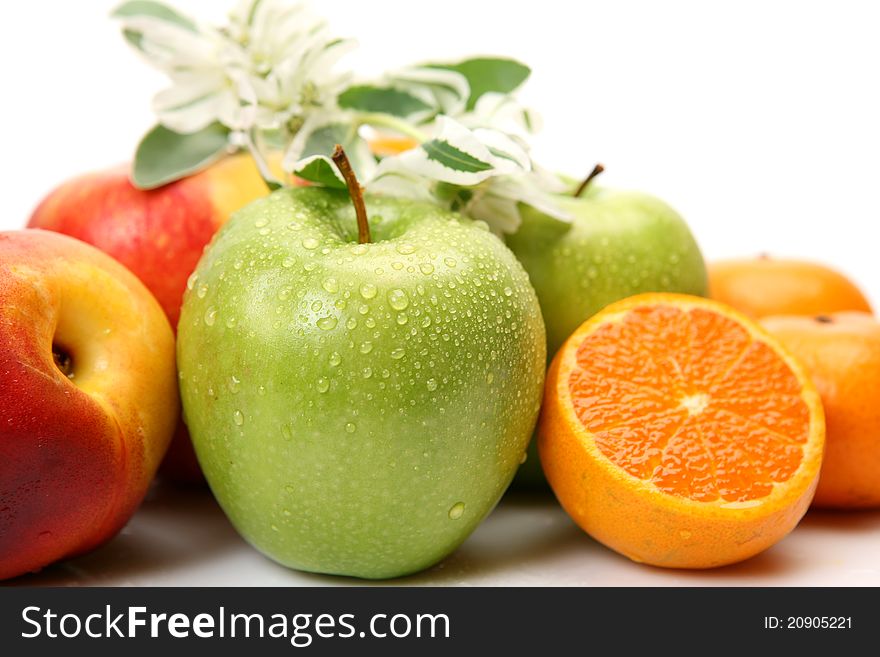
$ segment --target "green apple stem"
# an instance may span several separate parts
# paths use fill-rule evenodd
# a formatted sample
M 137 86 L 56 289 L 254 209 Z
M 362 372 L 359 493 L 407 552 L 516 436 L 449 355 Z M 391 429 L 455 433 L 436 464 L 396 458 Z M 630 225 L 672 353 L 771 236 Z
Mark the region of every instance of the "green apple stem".
M 332 158 L 346 183 L 350 197 L 356 213 L 358 229 L 358 242 L 362 244 L 371 242 L 370 229 L 363 196 L 363 190 L 351 166 L 349 159 L 341 145 L 336 144 L 332 154 Z
M 576 198 L 580 197 L 590 184 L 594 178 L 595 178 L 604 171 L 604 165 L 597 163 L 589 174 L 580 184 L 576 189 L 572 195 Z

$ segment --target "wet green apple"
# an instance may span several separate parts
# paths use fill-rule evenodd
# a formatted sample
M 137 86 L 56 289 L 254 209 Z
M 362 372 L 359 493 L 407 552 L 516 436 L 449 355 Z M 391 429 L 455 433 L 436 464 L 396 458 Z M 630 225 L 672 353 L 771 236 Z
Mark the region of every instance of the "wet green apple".
M 519 261 L 485 226 L 426 203 L 368 196 L 365 207 L 372 236 L 361 244 L 355 210 L 345 193 L 315 188 L 283 189 L 238 211 L 218 235 L 190 279 L 180 321 L 178 355 L 185 416 L 201 466 L 218 501 L 239 532 L 258 549 L 284 565 L 300 570 L 385 579 L 425 569 L 455 550 L 497 503 L 523 459 L 540 406 L 545 366 L 545 334 L 537 298 Z
M 589 183 L 578 197 L 572 194 L 560 195 L 554 200 L 572 217 L 571 223 L 561 222 L 528 207 L 522 207 L 523 221 L 517 233 L 508 236 L 507 243 L 527 271 L 538 296 L 546 326 L 548 359 L 552 359 L 559 347 L 580 324 L 610 303 L 638 293 L 666 291 L 706 296 L 707 292 L 707 274 L 702 254 L 688 226 L 678 213 L 660 199 L 644 193 L 599 188 Z M 531 447 L 528 459 L 517 477 L 517 484 L 529 485 L 544 481 L 537 455 Z

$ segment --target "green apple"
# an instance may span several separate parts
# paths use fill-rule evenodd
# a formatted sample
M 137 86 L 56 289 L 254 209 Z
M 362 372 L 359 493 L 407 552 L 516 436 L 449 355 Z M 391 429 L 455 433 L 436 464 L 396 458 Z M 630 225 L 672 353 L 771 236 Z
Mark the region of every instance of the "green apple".
M 545 334 L 537 298 L 519 261 L 485 226 L 431 205 L 407 200 L 367 196 L 365 204 L 374 241 L 359 243 L 359 223 L 349 198 L 342 192 L 315 188 L 283 189 L 238 211 L 218 235 L 191 277 L 179 326 L 178 360 L 185 416 L 203 472 L 222 507 L 240 533 L 259 550 L 284 565 L 301 570 L 373 578 L 395 577 L 427 568 L 455 550 L 497 503 L 524 457 L 540 406 L 545 366 Z
M 571 223 L 563 223 L 526 206 L 522 207 L 523 221 L 517 233 L 507 236 L 507 243 L 527 271 L 538 296 L 546 327 L 548 360 L 552 358 L 563 343 L 584 321 L 610 303 L 637 293 L 667 291 L 705 296 L 707 292 L 707 274 L 702 254 L 688 226 L 679 214 L 658 198 L 639 192 L 609 190 L 588 185 L 581 195 L 559 195 L 554 199 L 572 218 Z M 517 479 L 517 484 L 532 485 L 542 482 L 544 477 L 533 445 Z

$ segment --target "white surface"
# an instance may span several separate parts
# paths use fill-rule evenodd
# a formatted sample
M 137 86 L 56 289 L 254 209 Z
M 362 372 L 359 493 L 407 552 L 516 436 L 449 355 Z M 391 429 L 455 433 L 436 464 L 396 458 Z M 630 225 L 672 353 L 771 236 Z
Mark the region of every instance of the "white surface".
M 510 54 L 530 64 L 535 72 L 523 96 L 543 113 L 546 128 L 536 141 L 537 158 L 546 166 L 578 175 L 587 172 L 597 160 L 607 165 L 604 184 L 644 189 L 669 200 L 689 221 L 708 258 L 764 252 L 825 260 L 853 276 L 880 307 L 880 193 L 880 87 L 877 83 L 880 42 L 876 37 L 880 5 L 866 2 L 771 2 L 747 0 L 733 3 L 540 0 L 536 2 L 445 0 L 441 3 L 384 0 L 332 2 L 316 2 L 343 35 L 357 36 L 362 47 L 352 62 L 357 71 L 367 74 L 425 59 L 454 59 L 472 54 Z M 142 133 L 153 123 L 148 100 L 164 81 L 130 52 L 107 15 L 115 0 L 16 2 L 4 7 L 4 35 L 0 42 L 3 207 L 0 230 L 22 227 L 33 207 L 51 187 L 74 174 L 128 159 Z M 572 525 L 553 501 L 517 498 L 502 505 L 454 556 L 438 567 L 405 583 L 622 585 L 629 584 L 746 584 L 879 585 L 880 514 L 810 514 L 794 534 L 772 550 L 741 565 L 706 573 L 672 572 L 637 566 L 595 544 Z M 25 584 L 319 584 L 347 581 L 294 574 L 265 560 L 236 536 L 206 494 L 157 492 L 120 536 L 96 553 L 18 581 Z M 220 13 L 229 3 L 182 0 L 175 3 L 196 13 Z
M 494 512 L 454 554 L 435 567 L 417 575 L 387 582 L 393 585 L 573 586 L 880 586 L 880 511 L 853 513 L 810 512 L 792 534 L 771 549 L 744 563 L 709 571 L 666 570 L 635 564 L 594 542 L 568 519 L 551 495 L 508 495 Z M 263 586 L 370 585 L 363 580 L 298 573 L 273 563 L 246 544 L 235 532 L 207 491 L 157 487 L 122 533 L 105 546 L 82 558 L 49 567 L 40 573 L 13 580 L 13 585 L 46 585 Z

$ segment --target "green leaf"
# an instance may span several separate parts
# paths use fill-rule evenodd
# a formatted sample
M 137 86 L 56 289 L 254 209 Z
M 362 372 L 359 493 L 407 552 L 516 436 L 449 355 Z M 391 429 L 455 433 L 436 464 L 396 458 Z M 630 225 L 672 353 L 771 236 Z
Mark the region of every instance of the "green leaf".
M 382 88 L 369 85 L 357 85 L 349 88 L 338 97 L 338 103 L 340 107 L 359 111 L 375 113 L 382 113 L 404 118 L 419 112 L 433 109 L 427 103 L 407 92 L 392 88 Z
M 435 161 L 448 168 L 468 173 L 477 173 L 493 169 L 492 165 L 476 158 L 445 141 L 434 139 L 424 143 L 421 147 L 425 150 L 429 159 Z
M 143 50 L 142 41 L 143 43 L 143 34 L 139 31 L 128 29 L 123 29 L 123 35 L 127 42 L 132 46 L 138 50 Z
M 178 25 L 191 31 L 196 32 L 197 28 L 196 24 L 190 19 L 164 4 L 151 0 L 130 0 L 117 7 L 111 14 L 111 18 L 126 18 L 144 16 L 155 18 Z
M 471 94 L 467 103 L 467 109 L 472 110 L 481 96 L 489 92 L 510 93 L 522 85 L 532 72 L 529 67 L 515 60 L 503 58 L 475 58 L 455 64 L 431 64 L 429 67 L 455 71 L 459 73 L 467 79 L 471 89 Z
M 335 166 L 329 158 L 323 155 L 317 155 L 304 159 L 298 164 L 302 165 L 294 171 L 295 175 L 305 180 L 327 187 L 338 189 L 345 189 L 346 185 L 339 175 Z
M 132 183 L 140 189 L 151 189 L 179 179 L 199 171 L 219 159 L 227 151 L 228 137 L 228 129 L 217 122 L 193 134 L 180 134 L 158 125 L 148 132 L 137 147 L 132 174 Z
M 333 152 L 336 144 L 340 144 L 346 152 L 355 173 L 360 180 L 365 181 L 371 178 L 375 167 L 376 161 L 368 145 L 359 134 L 355 125 L 350 123 L 331 122 L 317 127 L 309 132 L 298 158 L 309 158 L 315 155 L 326 156 Z M 299 168 L 294 173 L 300 175 Z M 332 162 L 327 158 L 328 163 Z

